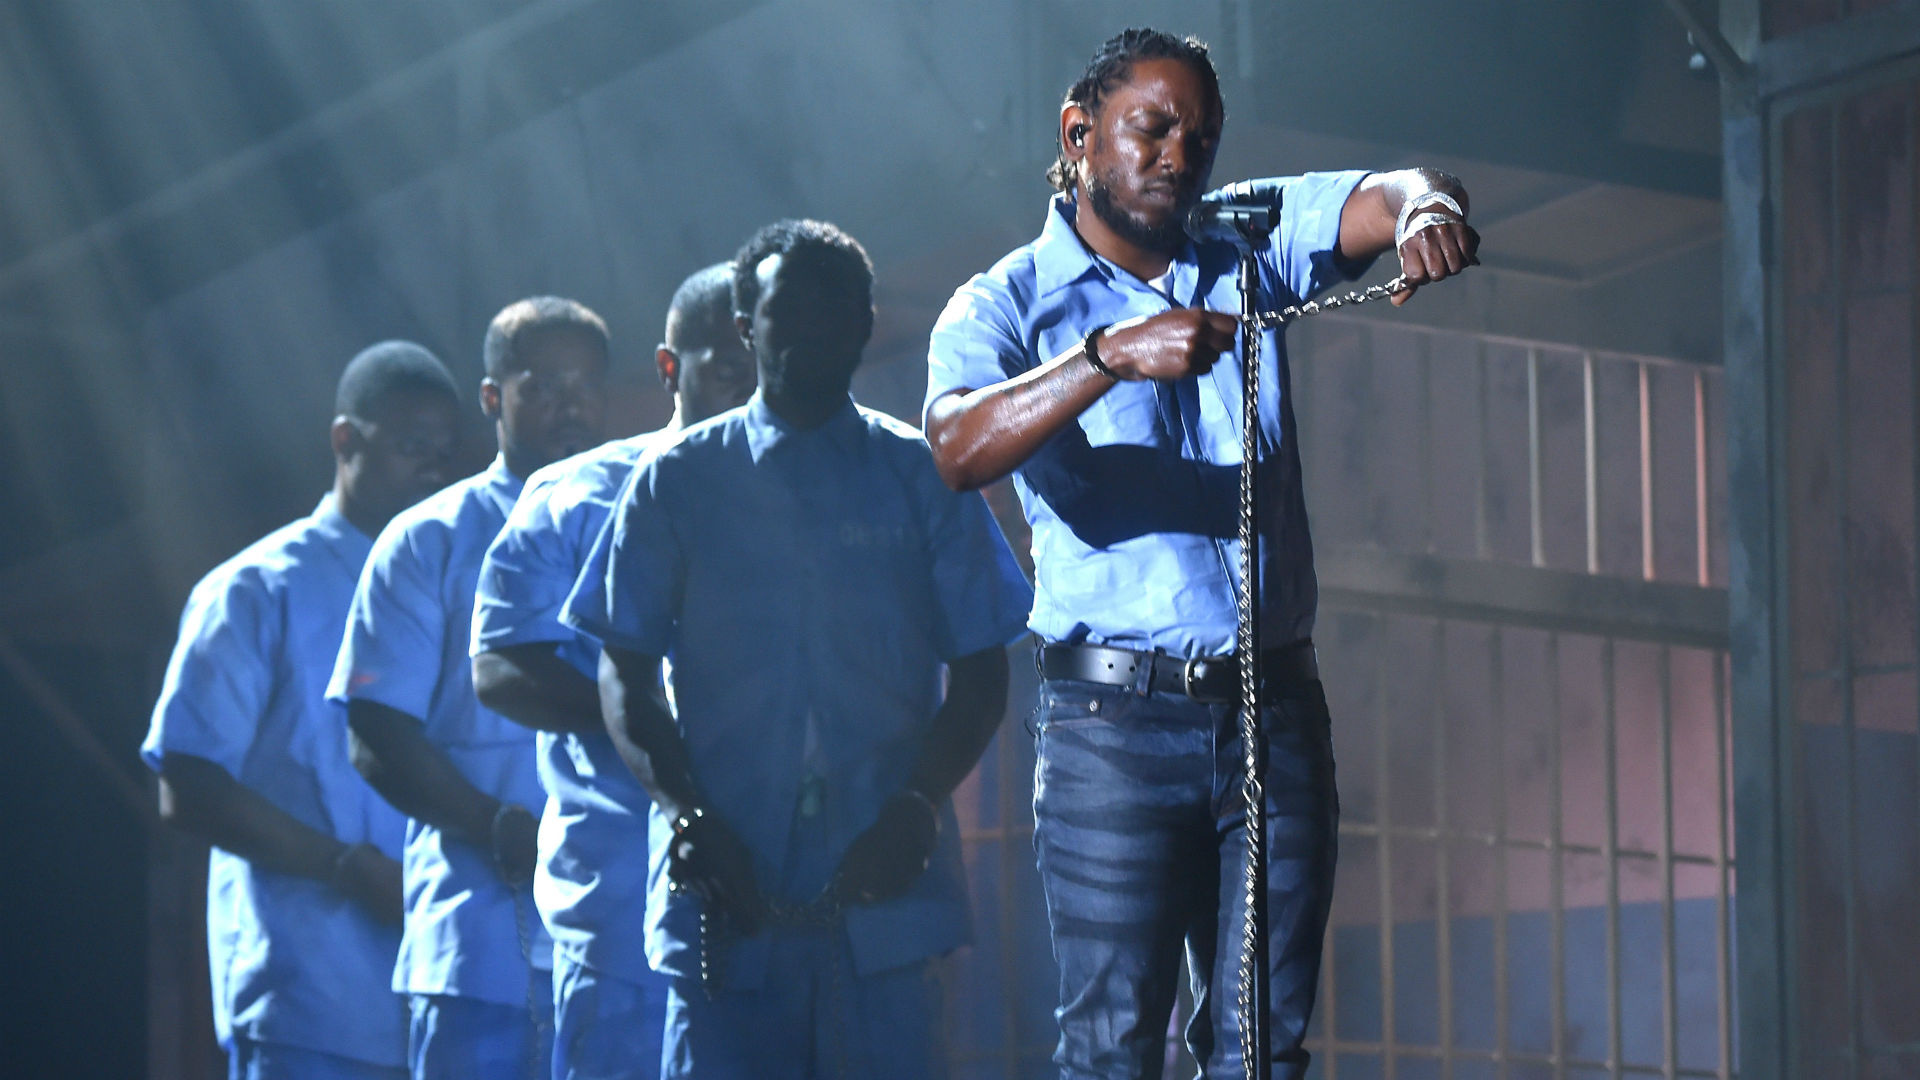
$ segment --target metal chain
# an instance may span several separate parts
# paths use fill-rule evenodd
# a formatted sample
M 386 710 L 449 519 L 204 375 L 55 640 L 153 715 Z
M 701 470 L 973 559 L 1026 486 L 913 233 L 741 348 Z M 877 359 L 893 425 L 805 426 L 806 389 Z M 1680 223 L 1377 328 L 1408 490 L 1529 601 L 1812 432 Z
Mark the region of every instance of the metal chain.
M 527 1080 L 541 1080 L 545 1070 L 540 1067 L 541 1059 L 540 1051 L 546 1025 L 541 1019 L 542 1013 L 537 998 L 537 982 L 533 960 L 533 936 L 527 911 L 533 907 L 529 885 L 526 890 L 510 884 L 508 888 L 513 902 L 515 928 L 523 958 L 528 966 L 528 982 L 526 1004 L 532 1037 L 525 1060 Z
M 1247 1080 L 1259 1080 L 1261 1047 L 1255 1033 L 1261 1025 L 1258 979 L 1262 978 L 1260 898 L 1265 884 L 1265 829 L 1263 780 L 1259 763 L 1258 640 L 1258 586 L 1256 477 L 1259 448 L 1259 367 L 1260 335 L 1252 331 L 1262 317 L 1254 312 L 1254 282 L 1250 257 L 1243 262 L 1240 279 L 1245 357 L 1242 369 L 1242 461 L 1239 474 L 1238 525 L 1240 585 L 1237 601 L 1237 648 L 1240 664 L 1240 734 L 1243 751 L 1242 793 L 1244 808 L 1243 914 L 1236 1003 L 1242 1065 Z
M 1261 312 L 1251 316 L 1251 325 L 1259 329 L 1270 329 L 1279 327 L 1302 318 L 1313 316 L 1338 308 L 1358 305 L 1387 298 L 1409 290 L 1410 286 L 1402 274 L 1385 283 L 1370 286 L 1365 289 L 1292 306 L 1275 311 Z
M 1262 980 L 1266 978 L 1262 945 L 1267 842 L 1260 730 L 1258 614 L 1258 552 L 1256 479 L 1260 432 L 1258 398 L 1260 335 L 1254 331 L 1275 328 L 1334 309 L 1365 304 L 1409 290 L 1404 276 L 1354 292 L 1266 312 L 1254 311 L 1255 285 L 1253 267 L 1243 261 L 1240 284 L 1245 355 L 1242 371 L 1242 463 L 1239 475 L 1240 586 L 1237 599 L 1237 647 L 1240 681 L 1240 735 L 1243 752 L 1242 794 L 1244 814 L 1243 912 L 1236 1001 L 1242 1067 L 1247 1080 L 1264 1078 L 1266 1048 L 1256 1036 L 1265 1026 Z

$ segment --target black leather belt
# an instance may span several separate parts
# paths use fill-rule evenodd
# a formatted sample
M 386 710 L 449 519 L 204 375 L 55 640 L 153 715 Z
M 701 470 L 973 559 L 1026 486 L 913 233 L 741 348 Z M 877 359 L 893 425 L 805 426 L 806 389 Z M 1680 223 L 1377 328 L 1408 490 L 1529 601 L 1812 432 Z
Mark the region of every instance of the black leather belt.
M 1197 702 L 1213 704 L 1233 703 L 1239 699 L 1239 670 L 1233 656 L 1186 659 L 1159 652 L 1147 652 L 1089 644 L 1042 644 L 1035 655 L 1041 676 L 1047 679 L 1066 679 L 1129 687 L 1142 696 L 1158 691 L 1183 694 Z M 1318 681 L 1317 654 L 1309 638 L 1262 653 L 1262 676 L 1268 686 L 1288 687 Z

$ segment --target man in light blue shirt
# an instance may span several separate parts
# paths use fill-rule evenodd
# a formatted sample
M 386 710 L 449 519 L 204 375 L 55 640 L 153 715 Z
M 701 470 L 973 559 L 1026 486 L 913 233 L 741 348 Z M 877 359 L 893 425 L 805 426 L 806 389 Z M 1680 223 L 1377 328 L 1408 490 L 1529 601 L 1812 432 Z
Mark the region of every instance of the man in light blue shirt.
M 663 431 L 620 440 L 546 467 L 530 477 L 505 526 L 487 552 L 476 595 L 472 648 L 475 691 L 483 704 L 539 732 L 541 779 L 548 793 L 533 895 L 554 941 L 555 1080 L 651 1080 L 659 1074 L 667 983 L 647 964 L 644 929 L 650 801 L 609 741 L 601 716 L 596 683 L 600 646 L 559 622 L 560 612 L 625 480 L 645 447 L 725 409 L 743 404 L 754 390 L 754 363 L 732 327 L 729 265 L 720 263 L 688 278 L 674 295 L 655 362 L 676 408 Z
M 402 910 L 400 856 L 405 822 L 364 783 L 348 762 L 337 709 L 324 695 L 355 584 L 375 535 L 393 515 L 448 481 L 457 412 L 455 385 L 438 358 L 415 344 L 386 341 L 355 356 L 340 378 L 331 437 L 336 466 L 333 489 L 312 514 L 271 533 L 207 574 L 190 595 L 142 756 L 160 775 L 160 809 L 165 820 L 209 841 L 208 946 L 215 1023 L 234 1080 L 395 1080 L 405 1076 L 405 1005 L 389 990 Z
M 1205 45 L 1149 30 L 1129 30 L 1106 43 L 1071 89 L 1061 110 L 1055 196 L 1040 236 L 960 288 L 934 328 L 926 425 L 943 476 L 966 489 L 1012 474 L 1033 530 L 1042 687 L 1035 803 L 1036 845 L 1061 973 L 1057 1064 L 1069 1079 L 1157 1074 L 1184 941 L 1197 986 L 1187 1041 L 1208 1077 L 1241 1074 L 1234 996 L 1245 814 L 1238 797 L 1237 476 L 1242 459 L 1238 318 L 1237 251 L 1230 243 L 1189 243 L 1182 224 L 1207 185 L 1225 114 Z M 1260 633 L 1267 757 L 1269 992 L 1274 1077 L 1299 1078 L 1333 876 L 1337 811 L 1328 720 L 1311 644 L 1316 588 L 1283 339 L 1268 330 L 1260 343 Z M 1465 223 L 1466 195 L 1454 178 L 1426 169 L 1390 173 L 1323 173 L 1237 185 L 1231 194 L 1277 205 L 1281 224 L 1257 245 L 1259 310 L 1283 308 L 1356 274 L 1378 254 L 1396 247 L 1409 284 L 1436 282 L 1471 265 L 1478 239 Z
M 599 443 L 609 340 L 601 318 L 574 301 L 542 297 L 513 303 L 495 317 L 486 335 L 482 407 L 494 424 L 499 456 L 491 467 L 444 490 L 395 518 L 377 539 L 356 590 L 328 695 L 346 705 L 354 763 L 379 792 L 409 818 L 405 858 L 407 912 L 393 986 L 410 1004 L 409 1062 L 415 1080 L 484 1080 L 546 1077 L 551 1059 L 551 945 L 528 893 L 535 853 L 535 817 L 529 808 L 542 803 L 533 733 L 480 706 L 473 695 L 468 649 L 475 588 L 483 555 L 505 520 L 526 474 Z
M 722 414 L 641 459 L 589 559 L 564 617 L 604 644 L 600 681 L 609 736 L 654 800 L 647 948 L 654 968 L 672 976 L 662 1076 L 674 1079 L 910 1078 L 945 1075 L 933 961 L 965 940 L 968 913 L 950 792 L 974 765 L 996 726 L 1006 697 L 1005 643 L 1018 634 L 1032 597 L 982 499 L 943 486 L 918 431 L 853 404 L 847 389 L 873 326 L 871 264 L 853 238 L 823 222 L 784 221 L 760 230 L 734 261 L 735 323 L 756 357 L 761 388 L 746 407 Z M 661 657 L 670 657 L 672 714 L 652 695 Z

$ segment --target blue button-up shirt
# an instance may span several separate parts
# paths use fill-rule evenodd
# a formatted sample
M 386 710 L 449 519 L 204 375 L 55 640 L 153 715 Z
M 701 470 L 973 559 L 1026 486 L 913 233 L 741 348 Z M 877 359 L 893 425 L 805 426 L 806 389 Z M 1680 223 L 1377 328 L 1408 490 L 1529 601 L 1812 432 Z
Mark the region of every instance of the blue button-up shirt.
M 792 903 L 808 902 L 827 882 L 842 853 L 907 779 L 940 701 L 942 662 L 1007 643 L 1020 633 L 1032 596 L 982 498 L 946 489 L 917 430 L 851 403 L 816 430 L 791 429 L 756 395 L 749 404 L 689 429 L 679 441 L 641 459 L 566 608 L 565 620 L 613 647 L 669 658 L 677 721 L 707 805 L 749 847 L 762 891 Z M 946 804 L 939 844 L 929 869 L 903 898 L 846 912 L 855 965 L 860 973 L 881 971 L 947 951 L 967 938 L 967 909 L 954 814 Z M 650 959 L 657 970 L 683 976 L 697 974 L 698 900 L 666 891 L 667 820 L 656 809 L 648 914 Z M 766 935 L 731 945 L 722 967 L 730 986 L 755 987 L 765 978 Z M 802 785 L 810 774 L 824 782 L 812 829 L 824 830 L 824 844 L 793 844 Z
M 476 583 L 485 551 L 505 521 L 523 483 L 498 459 L 489 469 L 441 491 L 395 517 L 377 538 L 356 590 L 328 693 L 334 701 L 372 701 L 422 720 L 427 737 L 475 788 L 505 802 L 531 807 L 543 806 L 533 732 L 479 705 L 472 689 L 469 644 Z M 400 953 L 392 978 L 395 991 L 463 996 L 504 1004 L 525 1004 L 531 966 L 551 967 L 551 944 L 530 898 L 509 888 L 496 873 L 489 849 L 446 837 L 440 829 L 415 819 L 409 821 L 404 862 L 407 912 Z
M 1205 374 L 1173 381 L 1120 381 L 1015 472 L 1016 487 L 1033 533 L 1037 596 L 1030 626 L 1045 640 L 1105 643 L 1190 657 L 1227 654 L 1235 647 L 1239 549 L 1236 538 L 1241 386 L 1237 349 Z M 1073 230 L 1074 202 L 1063 194 L 1052 201 L 1041 236 L 960 287 L 937 322 L 931 338 L 927 404 L 955 389 L 987 387 L 1027 371 L 1074 347 L 1094 328 L 1183 306 L 1238 313 L 1237 251 L 1226 243 L 1189 244 L 1172 263 L 1162 291 L 1092 253 Z M 1261 340 L 1261 630 L 1264 643 L 1277 645 L 1311 635 L 1317 595 L 1283 338 L 1266 330 Z M 1341 209 L 1365 172 L 1345 172 L 1252 182 L 1251 190 L 1283 190 L 1282 224 L 1259 250 L 1260 309 L 1285 307 L 1359 271 L 1336 256 Z
M 156 771 L 167 754 L 186 754 L 215 762 L 242 783 L 303 824 L 348 843 L 369 843 L 398 859 L 405 820 L 366 785 L 348 761 L 338 707 L 326 700 L 325 689 L 354 587 L 372 542 L 334 509 L 329 495 L 312 514 L 263 538 L 209 573 L 192 591 L 141 756 Z M 405 1005 L 388 990 L 400 934 L 377 923 L 354 902 L 319 881 L 272 872 L 216 847 L 209 858 L 208 939 L 214 1018 L 222 1046 L 235 1031 L 252 1040 L 287 1044 L 385 1066 L 404 1064 L 406 1046 Z
M 593 969 L 634 983 L 658 979 L 646 960 L 644 909 L 646 895 L 649 798 L 602 731 L 564 735 L 538 733 L 541 780 L 549 795 L 542 821 L 534 895 L 556 945 Z M 654 434 L 607 444 L 533 473 L 488 553 L 479 579 L 473 627 L 473 653 L 523 644 L 549 645 L 590 680 L 596 679 L 600 645 L 559 622 L 561 609 L 635 462 Z

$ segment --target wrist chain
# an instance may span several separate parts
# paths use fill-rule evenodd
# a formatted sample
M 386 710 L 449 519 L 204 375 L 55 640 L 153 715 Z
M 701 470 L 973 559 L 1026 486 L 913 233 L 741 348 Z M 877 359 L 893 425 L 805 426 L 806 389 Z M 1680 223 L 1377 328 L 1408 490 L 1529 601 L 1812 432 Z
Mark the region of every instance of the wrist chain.
M 1356 306 L 1386 298 L 1407 291 L 1410 287 L 1403 274 L 1385 283 L 1373 285 L 1361 290 L 1286 307 L 1275 311 L 1258 312 L 1251 319 L 1253 326 L 1258 329 L 1276 328 L 1298 320 L 1338 308 Z
M 491 823 L 490 832 L 490 853 L 496 872 L 511 887 L 516 887 L 526 884 L 526 881 L 516 881 L 509 877 L 509 869 L 507 855 L 502 842 L 502 829 L 506 820 L 517 813 L 533 818 L 532 812 L 516 804 L 502 801 L 496 810 Z
M 835 888 L 829 886 L 810 902 L 794 903 L 772 899 L 763 899 L 763 925 L 768 928 L 829 929 L 841 923 L 845 907 Z M 700 981 L 709 1001 L 719 992 L 723 971 L 720 953 L 729 936 L 724 917 L 712 911 L 709 902 L 702 900 L 699 918 L 700 943 L 699 956 Z

